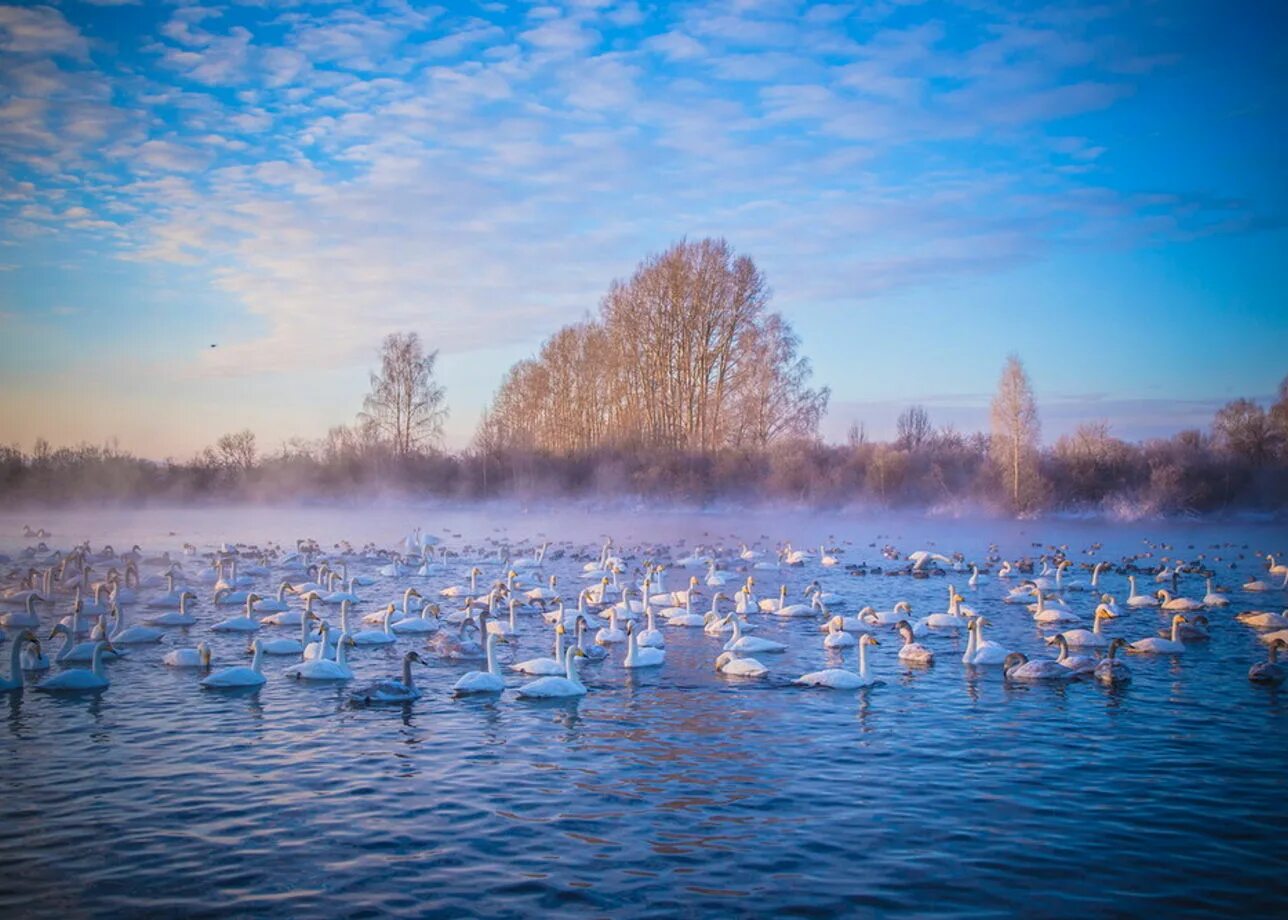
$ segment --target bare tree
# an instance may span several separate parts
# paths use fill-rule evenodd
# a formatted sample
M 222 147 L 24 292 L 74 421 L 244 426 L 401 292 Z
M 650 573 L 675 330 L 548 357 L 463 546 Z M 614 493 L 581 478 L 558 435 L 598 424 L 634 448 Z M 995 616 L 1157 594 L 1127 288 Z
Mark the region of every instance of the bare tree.
M 216 445 L 220 462 L 225 467 L 247 471 L 254 467 L 257 453 L 255 433 L 247 429 L 239 432 L 225 434 L 217 440 Z
M 1259 405 L 1248 399 L 1238 399 L 1224 405 L 1216 414 L 1213 421 L 1213 436 L 1219 448 L 1231 455 L 1256 466 L 1262 465 L 1271 455 L 1275 446 L 1275 431 L 1271 418 Z
M 866 443 L 867 437 L 864 423 L 855 421 L 851 423 L 847 431 L 847 443 L 850 448 L 856 449 Z
M 922 405 L 912 405 L 898 416 L 896 424 L 896 443 L 900 448 L 914 452 L 921 448 L 930 438 L 932 430 L 928 414 Z
M 418 335 L 412 332 L 389 334 L 383 341 L 380 354 L 381 370 L 370 375 L 371 391 L 365 399 L 359 422 L 369 425 L 379 439 L 388 444 L 396 455 L 405 456 L 420 452 L 440 440 L 447 415 L 444 388 L 433 379 L 437 351 L 425 353 Z
M 1012 508 L 1017 511 L 1025 509 L 1037 491 L 1037 462 L 1040 427 L 1037 409 L 1028 377 L 1018 356 L 1012 355 L 1007 358 L 991 408 L 991 450 L 995 464 L 1003 479 Z
M 1277 401 L 1272 406 L 1269 411 L 1269 418 L 1277 440 L 1281 458 L 1288 459 L 1288 376 L 1285 376 L 1279 385 Z

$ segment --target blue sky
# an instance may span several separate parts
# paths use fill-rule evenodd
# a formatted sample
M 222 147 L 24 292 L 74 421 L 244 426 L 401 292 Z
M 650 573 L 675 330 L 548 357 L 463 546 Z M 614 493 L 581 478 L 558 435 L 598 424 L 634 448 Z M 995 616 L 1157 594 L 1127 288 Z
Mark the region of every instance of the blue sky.
M 289 437 L 314 437 L 357 412 L 376 343 L 390 330 L 415 329 L 437 349 L 452 411 L 448 445 L 464 445 L 502 373 L 558 327 L 593 311 L 610 281 L 677 238 L 719 234 L 759 262 L 834 400 L 823 433 L 838 440 L 852 420 L 885 437 L 905 404 L 924 402 L 935 422 L 977 428 L 1007 352 L 1025 358 L 1051 439 L 1084 419 L 1107 419 L 1120 436 L 1145 437 L 1205 423 L 1215 406 L 1235 396 L 1268 397 L 1286 372 L 1285 72 L 1278 5 L 1199 2 L 1037 4 L 984 2 L 475 4 L 234 2 L 218 4 L 71 1 L 0 7 L 0 440 L 106 441 L 152 456 L 187 456 L 226 430 L 249 426 L 270 449 Z

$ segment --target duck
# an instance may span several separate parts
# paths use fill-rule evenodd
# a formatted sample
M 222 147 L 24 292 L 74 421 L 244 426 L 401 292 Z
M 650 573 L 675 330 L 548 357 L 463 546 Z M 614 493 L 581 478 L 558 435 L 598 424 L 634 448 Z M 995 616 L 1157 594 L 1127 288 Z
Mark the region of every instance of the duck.
M 1110 641 L 1101 631 L 1101 625 L 1103 621 L 1117 618 L 1106 606 L 1102 604 L 1097 606 L 1093 618 L 1093 628 L 1089 630 L 1082 628 L 1068 630 L 1058 635 L 1072 648 L 1091 648 L 1100 649 L 1109 647 Z M 1055 637 L 1047 641 L 1052 642 Z
M 1268 645 L 1268 660 L 1253 664 L 1249 670 L 1248 675 L 1249 680 L 1254 683 L 1271 686 L 1277 686 L 1283 683 L 1288 674 L 1283 666 L 1278 663 L 1277 659 L 1280 648 L 1288 648 L 1288 642 L 1282 639 L 1277 639 Z
M 356 691 L 350 695 L 351 702 L 364 705 L 384 703 L 406 703 L 420 698 L 422 693 L 415 683 L 412 671 L 412 665 L 426 663 L 416 651 L 409 651 L 403 656 L 401 680 L 385 679 L 368 685 Z
M 862 635 L 858 643 L 858 673 L 839 668 L 830 668 L 805 674 L 795 679 L 793 683 L 797 685 L 831 689 L 852 690 L 874 686 L 878 681 L 869 674 L 866 653 L 868 646 L 879 646 L 878 640 L 870 635 Z
M 1180 638 L 1180 626 L 1188 621 L 1183 614 L 1178 613 L 1173 616 L 1170 634 L 1170 638 L 1148 637 L 1129 644 L 1127 651 L 1138 654 L 1179 654 L 1184 652 L 1185 647 Z
M 1098 663 L 1093 672 L 1097 681 L 1106 686 L 1125 686 L 1131 682 L 1131 672 L 1126 663 L 1116 658 L 1116 651 L 1129 645 L 1124 638 L 1115 638 L 1108 647 L 1107 656 Z
M 901 620 L 896 625 L 896 629 L 904 641 L 898 653 L 898 659 L 905 664 L 918 665 L 933 665 L 934 657 L 933 652 L 924 646 L 916 642 L 912 628 L 907 620 Z
M 226 689 L 256 687 L 261 686 L 267 681 L 262 671 L 263 649 L 261 640 L 256 639 L 253 644 L 253 657 L 250 666 L 231 666 L 210 674 L 200 681 L 200 686 L 209 689 Z
M 555 676 L 566 673 L 566 662 L 564 658 L 564 644 L 565 628 L 561 622 L 555 626 L 554 653 L 552 657 L 545 657 L 530 659 L 510 665 L 510 670 L 519 673 L 541 676 Z
M 211 651 L 206 642 L 202 641 L 194 648 L 183 648 L 171 650 L 162 659 L 164 666 L 175 668 L 199 668 L 207 670 L 211 667 Z
M 978 666 L 987 665 L 1003 664 L 1010 652 L 998 643 L 983 638 L 983 627 L 989 623 L 987 619 L 977 616 L 968 623 L 968 637 L 967 646 L 962 657 L 963 664 Z
M 111 683 L 103 668 L 104 655 L 112 649 L 111 642 L 104 640 L 95 642 L 89 668 L 74 668 L 46 678 L 35 685 L 35 689 L 48 692 L 95 692 L 107 689 Z
M 521 686 L 517 691 L 519 698 L 528 699 L 575 698 L 585 695 L 588 691 L 579 678 L 578 663 L 584 655 L 573 645 L 565 651 L 565 672 L 563 676 L 546 676 Z
M 14 691 L 22 689 L 24 685 L 23 669 L 21 659 L 26 642 L 36 642 L 36 635 L 29 630 L 24 630 L 13 643 L 10 652 L 10 671 L 7 677 L 0 676 L 0 692 Z
M 1217 592 L 1214 588 L 1212 578 L 1209 577 L 1205 579 L 1206 591 L 1203 601 L 1203 605 L 1209 607 L 1215 607 L 1226 606 L 1230 604 L 1230 600 L 1225 594 Z
M 1026 682 L 1059 681 L 1071 679 L 1074 675 L 1073 671 L 1052 659 L 1039 659 L 1030 661 L 1027 656 L 1019 652 L 1011 652 L 1002 663 L 1005 680 Z
M 180 592 L 177 600 L 179 609 L 175 611 L 170 611 L 147 618 L 144 622 L 152 626 L 165 626 L 169 627 L 180 626 L 191 626 L 196 624 L 196 617 L 187 611 L 187 601 L 197 601 L 197 595 L 188 591 Z
M 1185 611 L 1192 611 L 1202 609 L 1204 605 L 1200 602 L 1190 598 L 1180 597 L 1173 597 L 1166 589 L 1160 589 L 1155 593 L 1160 601 L 1160 606 L 1162 610 Z
M 1235 619 L 1245 625 L 1257 628 L 1283 628 L 1288 627 L 1288 608 L 1280 614 L 1263 611 L 1247 611 L 1236 615 Z
M 744 635 L 741 628 L 740 621 L 736 614 L 731 613 L 725 616 L 732 623 L 732 636 L 723 647 L 724 651 L 743 653 L 778 653 L 787 651 L 787 646 L 782 643 L 761 637 Z
M 252 593 L 248 593 L 245 598 L 245 607 L 242 615 L 225 619 L 211 626 L 211 630 L 215 632 L 252 632 L 257 631 L 261 628 L 261 624 L 253 615 L 254 603 L 260 599 L 259 595 Z
M 505 681 L 496 658 L 496 646 L 500 643 L 508 643 L 510 638 L 496 633 L 489 633 L 486 642 L 486 669 L 470 671 L 460 677 L 453 686 L 453 694 L 460 695 L 479 693 L 499 693 L 505 689 Z
M 1070 645 L 1062 633 L 1046 639 L 1047 644 L 1057 645 L 1058 650 L 1057 663 L 1076 674 L 1081 674 L 1094 671 L 1098 661 L 1094 656 L 1086 655 L 1070 655 Z
M 826 649 L 834 649 L 845 648 L 855 645 L 857 641 L 855 636 L 844 630 L 844 622 L 841 617 L 837 616 L 827 620 L 827 634 L 824 638 L 822 646 Z
M 768 668 L 755 658 L 742 656 L 732 652 L 723 652 L 715 659 L 715 668 L 719 673 L 737 677 L 758 678 L 766 676 L 769 672 Z
M 665 661 L 665 650 L 658 648 L 642 647 L 638 644 L 635 634 L 634 623 L 628 623 L 626 628 L 627 638 L 627 651 L 622 663 L 625 668 L 644 668 L 661 666 Z
M 318 681 L 346 681 L 352 679 L 354 675 L 347 662 L 347 642 L 338 642 L 336 648 L 336 658 L 306 659 L 285 669 L 282 674 L 301 680 Z M 257 640 L 255 656 L 257 662 L 262 655 L 262 644 Z

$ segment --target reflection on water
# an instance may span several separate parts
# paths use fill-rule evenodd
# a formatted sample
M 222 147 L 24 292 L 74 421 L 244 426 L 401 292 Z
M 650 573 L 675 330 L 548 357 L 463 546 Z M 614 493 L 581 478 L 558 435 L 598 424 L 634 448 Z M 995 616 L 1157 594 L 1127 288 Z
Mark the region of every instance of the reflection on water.
M 725 678 L 711 667 L 719 642 L 699 630 L 667 629 L 667 664 L 656 673 L 628 673 L 613 659 L 582 668 L 591 693 L 582 700 L 452 699 L 449 687 L 468 666 L 434 660 L 418 677 L 426 696 L 410 705 L 354 707 L 343 687 L 303 686 L 276 676 L 286 661 L 268 662 L 269 684 L 249 692 L 202 692 L 194 676 L 160 667 L 161 649 L 142 649 L 110 667 L 111 689 L 87 698 L 10 693 L 0 731 L 0 764 L 9 786 L 0 808 L 0 908 L 5 915 L 230 912 L 253 914 L 586 912 L 624 915 L 912 913 L 954 915 L 1121 913 L 1167 915 L 1283 912 L 1282 778 L 1288 765 L 1283 694 L 1249 685 L 1245 670 L 1262 652 L 1252 633 L 1217 611 L 1211 641 L 1174 660 L 1130 658 L 1135 681 L 1120 691 L 1085 682 L 1060 687 L 1004 685 L 995 669 L 961 666 L 962 636 L 928 636 L 937 662 L 916 670 L 897 665 L 894 637 L 870 652 L 882 685 L 857 693 L 798 690 L 786 679 L 827 662 L 815 621 L 760 618 L 758 633 L 788 643 L 789 653 L 765 657 L 774 678 L 764 682 Z M 1081 546 L 1102 538 L 1110 554 L 1138 550 L 1143 534 L 1201 548 L 1230 539 L 1272 549 L 1284 536 L 1265 528 L 933 523 L 862 525 L 833 519 L 636 515 L 627 523 L 534 515 L 507 519 L 511 534 L 545 530 L 591 540 L 613 528 L 621 542 L 763 532 L 815 544 L 824 529 L 851 536 L 845 561 L 883 562 L 869 545 L 879 531 L 909 550 L 930 539 L 979 559 L 990 541 L 1017 555 L 1038 540 Z M 393 539 L 419 519 L 313 510 L 303 514 L 155 513 L 35 520 L 59 533 L 161 548 L 236 538 Z M 816 574 L 854 610 L 908 598 L 919 616 L 942 607 L 946 580 L 852 576 L 832 570 L 786 573 L 792 596 Z M 1032 655 L 1050 654 L 1021 608 L 999 603 L 1006 584 L 995 579 L 967 597 L 992 620 L 991 638 Z M 424 641 L 401 640 L 396 647 L 354 651 L 358 681 L 396 674 L 401 652 Z M 358 592 L 374 607 L 413 583 L 433 589 L 462 579 L 455 573 L 430 579 L 387 580 Z M 1109 633 L 1139 639 L 1166 624 L 1162 613 L 1139 610 L 1109 624 Z M 475 538 L 493 533 L 494 519 L 459 510 L 443 525 Z M 198 628 L 171 631 L 167 645 L 193 645 L 217 615 L 203 603 Z M 244 638 L 212 637 L 216 663 L 243 662 Z M 546 650 L 549 636 L 534 625 L 505 660 Z M 578 564 L 566 559 L 547 568 L 576 585 Z

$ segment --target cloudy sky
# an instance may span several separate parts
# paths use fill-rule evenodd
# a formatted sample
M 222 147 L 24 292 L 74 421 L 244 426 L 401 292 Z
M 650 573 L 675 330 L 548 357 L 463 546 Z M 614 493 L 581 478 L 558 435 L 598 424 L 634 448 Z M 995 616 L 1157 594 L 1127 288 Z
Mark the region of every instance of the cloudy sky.
M 1050 439 L 1084 418 L 1107 419 L 1121 436 L 1141 437 L 1206 423 L 1214 406 L 1236 395 L 1269 396 L 1288 369 L 1284 26 L 1278 4 L 925 2 L 525 3 L 301 2 L 153 3 L 65 0 L 0 8 L 0 441 L 105 441 L 151 456 L 187 456 L 225 430 L 250 426 L 267 448 L 353 418 L 377 342 L 387 332 L 412 328 L 437 349 L 452 411 L 448 444 L 463 445 L 506 368 L 557 328 L 592 311 L 611 280 L 678 238 L 720 235 L 759 262 L 834 400 L 824 433 L 838 439 L 854 419 L 882 437 L 904 404 L 924 402 L 935 422 L 977 427 L 1006 353 L 1018 351 L 1030 369 Z

